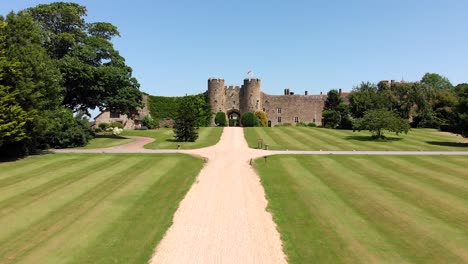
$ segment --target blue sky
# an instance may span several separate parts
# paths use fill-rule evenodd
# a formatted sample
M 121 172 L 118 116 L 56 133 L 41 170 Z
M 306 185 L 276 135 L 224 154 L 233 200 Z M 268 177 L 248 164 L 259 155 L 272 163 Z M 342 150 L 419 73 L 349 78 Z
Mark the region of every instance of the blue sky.
M 114 45 L 125 58 L 141 85 L 141 90 L 154 95 L 179 95 L 199 93 L 206 90 L 207 79 L 211 77 L 225 78 L 227 84 L 240 85 L 248 70 L 252 70 L 255 77 L 262 78 L 262 90 L 271 94 L 282 94 L 285 87 L 300 94 L 306 90 L 314 94 L 338 88 L 348 91 L 363 81 L 377 82 L 384 79 L 391 79 L 412 81 L 419 80 L 427 71 L 445 75 L 454 85 L 468 81 L 468 1 L 443 0 L 420 0 L 298 1 L 267 1 L 163 0 L 155 1 L 131 0 L 81 0 L 76 2 L 86 6 L 88 10 L 87 22 L 103 21 L 110 22 L 119 28 L 122 37 L 114 39 Z M 49 3 L 54 1 L 24 0 L 10 0 L 0 3 L 0 14 L 4 15 L 12 10 L 16 11 L 42 3 Z

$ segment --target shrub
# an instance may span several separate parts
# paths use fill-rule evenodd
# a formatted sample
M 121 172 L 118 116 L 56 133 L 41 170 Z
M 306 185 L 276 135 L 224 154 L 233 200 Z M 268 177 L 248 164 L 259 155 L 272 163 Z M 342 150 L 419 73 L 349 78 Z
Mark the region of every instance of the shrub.
M 238 120 L 236 119 L 229 119 L 229 126 L 237 126 L 238 124 Z
M 241 122 L 243 127 L 254 127 L 258 126 L 259 122 L 257 118 L 254 113 L 250 112 L 246 112 L 242 115 L 241 120 Z
M 296 125 L 296 126 L 301 127 L 305 127 L 308 125 L 304 122 L 298 122 Z
M 142 126 L 138 128 L 135 128 L 135 130 L 148 130 L 148 127 L 144 126 Z
M 110 125 L 111 124 L 104 122 L 98 124 L 98 129 L 99 127 L 102 131 L 106 131 L 108 127 L 109 129 Z
M 216 113 L 215 119 L 215 123 L 217 126 L 224 127 L 226 126 L 227 122 L 226 114 L 223 112 L 220 112 Z
M 263 127 L 267 127 L 268 119 L 266 113 L 262 111 L 258 110 L 259 111 L 255 111 L 255 116 L 257 117 L 259 124 L 259 126 Z
M 145 115 L 142 120 L 142 124 L 148 129 L 149 127 L 150 129 L 159 128 L 159 120 L 155 119 L 154 119 L 149 115 Z
M 98 128 L 95 128 L 94 132 L 97 133 L 99 133 L 103 131 L 100 127 L 96 127 Z
M 112 123 L 111 123 L 110 127 L 115 128 L 123 129 L 123 127 L 124 127 L 122 123 L 118 122 L 114 122 Z
M 288 127 L 292 126 L 292 123 L 291 123 L 285 122 L 287 123 L 283 123 L 282 126 L 284 127 Z
M 317 125 L 315 123 L 311 122 L 312 123 L 308 123 L 307 126 L 310 127 L 317 127 Z

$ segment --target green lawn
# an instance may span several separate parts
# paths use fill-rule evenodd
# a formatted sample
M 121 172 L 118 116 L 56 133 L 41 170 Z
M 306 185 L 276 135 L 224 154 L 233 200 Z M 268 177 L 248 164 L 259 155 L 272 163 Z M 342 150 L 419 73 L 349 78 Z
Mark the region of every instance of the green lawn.
M 129 143 L 135 140 L 132 139 L 118 136 L 114 136 L 110 135 L 109 136 L 105 135 L 97 135 L 94 139 L 90 140 L 90 141 L 86 146 L 78 148 L 81 149 L 86 149 L 105 148 L 112 147 Z
M 199 138 L 194 142 L 175 142 L 174 137 L 173 129 L 169 128 L 164 128 L 152 130 L 126 130 L 122 132 L 121 136 L 137 136 L 150 137 L 155 139 L 155 141 L 144 146 L 149 149 L 176 149 L 178 144 L 180 144 L 182 149 L 193 149 L 206 147 L 214 145 L 218 142 L 222 133 L 223 128 L 217 127 L 203 127 L 199 129 Z
M 284 247 L 290 263 L 468 263 L 468 172 L 467 168 L 468 162 L 466 156 L 392 156 L 283 155 L 268 157 L 266 163 L 263 158 L 256 160 L 255 165 L 265 189 L 269 206 L 282 237 Z
M 154 249 L 171 223 L 175 211 L 204 164 L 201 159 L 186 155 L 110 154 L 49 154 L 40 156 L 34 156 L 15 162 L 0 163 L 0 263 L 146 263 L 150 258 Z
M 263 139 L 265 144 L 268 144 L 270 149 L 277 150 L 383 150 L 435 150 L 468 151 L 468 143 L 463 143 L 462 137 L 439 132 L 433 129 L 411 129 L 408 134 L 401 134 L 397 136 L 393 133 L 387 133 L 388 140 L 382 141 L 378 141 L 370 140 L 370 133 L 366 131 L 354 132 L 351 130 L 343 130 L 319 128 L 299 127 L 277 127 L 265 128 L 258 127 L 254 128 L 244 128 L 245 136 L 248 143 L 251 148 L 256 148 L 259 137 Z

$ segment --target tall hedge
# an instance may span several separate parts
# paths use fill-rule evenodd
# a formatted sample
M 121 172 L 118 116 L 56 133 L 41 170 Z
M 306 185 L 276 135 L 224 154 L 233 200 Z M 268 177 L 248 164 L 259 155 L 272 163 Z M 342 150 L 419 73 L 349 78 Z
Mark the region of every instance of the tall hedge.
M 175 119 L 177 115 L 177 109 L 183 97 L 176 97 L 154 96 L 148 96 L 148 102 L 149 108 L 151 115 L 154 119 L 164 119 L 166 118 Z M 205 127 L 210 125 L 211 121 L 211 109 L 209 104 L 209 100 L 205 93 L 200 94 L 187 96 L 194 104 L 194 108 L 196 109 L 197 123 L 199 127 Z
M 243 127 L 255 127 L 259 125 L 259 121 L 257 117 L 256 117 L 254 113 L 250 112 L 246 112 L 242 115 L 241 120 L 241 122 Z
M 226 114 L 223 112 L 218 112 L 215 117 L 215 123 L 217 126 L 224 127 L 227 125 L 227 121 Z

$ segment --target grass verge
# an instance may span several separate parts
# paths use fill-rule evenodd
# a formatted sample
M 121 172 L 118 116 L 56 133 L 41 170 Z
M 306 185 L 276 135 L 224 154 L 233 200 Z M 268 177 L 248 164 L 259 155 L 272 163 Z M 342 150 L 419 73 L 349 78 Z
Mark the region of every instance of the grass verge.
M 203 166 L 202 160 L 188 155 L 101 154 L 50 154 L 39 156 L 34 156 L 16 162 L 0 163 L 0 233 L 0 263 L 143 263 L 149 260 L 155 248 L 172 222 L 173 214 Z
M 387 133 L 387 140 L 379 141 L 371 140 L 371 135 L 368 131 L 354 132 L 351 130 L 343 130 L 320 128 L 298 127 L 257 127 L 253 128 L 244 128 L 245 137 L 250 148 L 256 148 L 259 137 L 273 150 L 283 150 L 287 149 L 292 150 L 411 150 L 415 151 L 424 150 L 424 151 L 437 150 L 459 151 L 468 150 L 468 143 L 462 137 L 440 132 L 434 129 L 411 129 L 408 134 L 402 134 L 398 135 Z
M 180 143 L 182 149 L 193 149 L 206 147 L 214 145 L 218 142 L 222 133 L 223 128 L 217 127 L 203 127 L 198 130 L 199 134 L 199 138 L 194 142 L 179 142 L 175 141 L 174 136 L 173 130 L 170 128 L 164 128 L 152 130 L 126 130 L 122 132 L 121 136 L 135 136 L 150 137 L 155 139 L 155 141 L 144 146 L 145 148 L 150 149 L 176 149 Z
M 284 248 L 290 263 L 363 263 L 368 262 L 409 263 L 468 263 L 468 174 L 466 170 L 466 158 L 461 156 L 346 156 L 280 155 L 256 160 L 255 165 L 265 189 L 271 212 L 281 234 Z
M 135 140 L 133 139 L 127 138 L 119 136 L 107 135 L 96 135 L 93 139 L 89 141 L 89 142 L 86 146 L 77 148 L 78 149 L 90 149 L 103 148 L 107 148 L 121 145 L 129 143 Z

